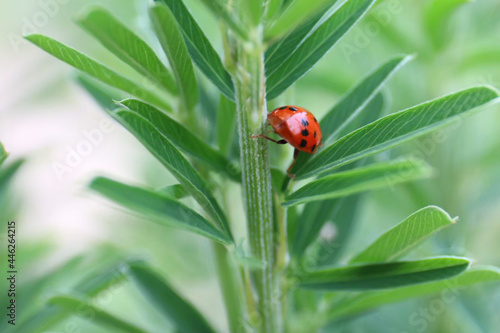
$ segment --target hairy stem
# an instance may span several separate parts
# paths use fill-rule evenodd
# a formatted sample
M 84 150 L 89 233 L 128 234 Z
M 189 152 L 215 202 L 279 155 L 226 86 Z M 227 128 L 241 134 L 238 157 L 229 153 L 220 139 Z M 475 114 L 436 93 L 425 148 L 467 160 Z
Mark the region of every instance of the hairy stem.
M 263 36 L 261 28 L 257 27 L 250 31 L 250 40 L 240 42 L 238 46 L 235 72 L 234 76 L 237 98 L 237 105 L 244 198 L 247 218 L 250 249 L 253 257 L 266 263 L 265 267 L 252 273 L 252 279 L 257 295 L 257 311 L 259 318 L 258 332 L 277 333 L 281 331 L 279 304 L 276 298 L 276 280 L 273 274 L 274 256 L 274 237 L 272 195 L 269 156 L 267 142 L 263 139 L 250 137 L 262 133 L 265 125 L 267 115 L 265 93 L 264 56 Z

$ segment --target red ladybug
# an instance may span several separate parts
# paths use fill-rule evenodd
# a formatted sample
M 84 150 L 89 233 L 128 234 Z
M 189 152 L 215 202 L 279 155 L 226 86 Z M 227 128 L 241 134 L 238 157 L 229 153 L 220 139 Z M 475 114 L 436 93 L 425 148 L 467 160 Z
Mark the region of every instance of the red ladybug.
M 312 113 L 305 109 L 297 106 L 283 106 L 274 110 L 268 114 L 267 118 L 275 133 L 284 138 L 278 141 L 270 138 L 264 135 L 257 135 L 252 137 L 261 137 L 279 144 L 284 144 L 288 143 L 295 148 L 293 162 L 287 170 L 287 174 L 294 179 L 296 177 L 289 172 L 294 165 L 299 152 L 302 151 L 311 154 L 315 153 L 321 144 L 322 135 L 319 123 Z

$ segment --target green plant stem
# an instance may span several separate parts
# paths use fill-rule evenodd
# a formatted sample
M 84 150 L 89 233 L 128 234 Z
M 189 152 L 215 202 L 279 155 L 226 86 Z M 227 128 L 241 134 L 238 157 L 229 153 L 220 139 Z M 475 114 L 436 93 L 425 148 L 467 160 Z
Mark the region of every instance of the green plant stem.
M 245 325 L 246 319 L 244 306 L 244 299 L 242 293 L 242 287 L 238 281 L 237 270 L 228 250 L 221 244 L 216 242 L 212 242 L 213 250 L 214 250 L 219 278 L 219 284 L 222 291 L 224 301 L 227 314 L 230 332 L 234 332 L 241 333 L 246 332 Z
M 239 43 L 237 52 L 236 67 L 234 77 L 236 93 L 242 172 L 242 180 L 245 206 L 246 210 L 250 248 L 253 257 L 266 263 L 265 267 L 252 273 L 252 277 L 257 296 L 257 310 L 259 317 L 258 331 L 264 333 L 279 333 L 281 324 L 279 306 L 279 301 L 276 297 L 276 280 L 273 273 L 274 257 L 274 238 L 272 194 L 269 155 L 267 143 L 264 139 L 250 137 L 254 135 L 263 133 L 267 114 L 265 94 L 264 55 L 263 35 L 261 30 L 258 26 L 250 32 L 250 41 Z

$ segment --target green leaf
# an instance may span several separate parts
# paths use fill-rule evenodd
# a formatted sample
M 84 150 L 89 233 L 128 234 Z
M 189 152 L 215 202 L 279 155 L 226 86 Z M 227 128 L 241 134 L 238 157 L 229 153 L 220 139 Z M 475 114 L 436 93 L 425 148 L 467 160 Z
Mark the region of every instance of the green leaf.
M 95 296 L 104 290 L 111 288 L 124 280 L 125 276 L 116 266 L 113 266 L 96 275 L 94 271 L 90 276 L 87 276 L 73 288 L 75 292 L 84 294 L 89 297 Z M 23 332 L 37 333 L 54 326 L 59 322 L 67 318 L 69 314 L 54 307 L 44 307 L 26 320 L 22 321 L 18 331 Z
M 231 77 L 225 68 L 219 56 L 202 30 L 189 12 L 182 0 L 162 0 L 170 9 L 177 21 L 181 29 L 190 55 L 193 61 L 205 75 L 225 96 L 231 100 L 235 101 L 235 93 L 233 83 Z
M 294 0 L 287 8 L 273 23 L 271 27 L 267 29 L 266 38 L 269 39 L 275 39 L 288 33 L 294 28 L 316 15 L 320 13 L 324 13 L 327 9 L 335 4 L 338 0 L 317 0 L 313 1 L 307 0 Z M 293 22 L 293 24 L 289 23 Z
M 217 130 L 218 142 L 219 150 L 226 156 L 229 154 L 232 143 L 233 144 L 236 131 L 237 124 L 236 117 L 236 104 L 224 96 L 221 96 L 217 113 Z
M 455 299 L 468 287 L 477 284 L 495 282 L 500 282 L 500 270 L 496 267 L 482 266 L 484 267 L 474 267 L 468 270 L 459 276 L 454 278 L 415 286 L 411 286 L 385 291 L 381 291 L 365 292 L 354 297 L 336 306 L 329 311 L 326 317 L 326 321 L 333 321 L 352 316 L 374 309 L 378 308 L 384 305 L 402 301 L 407 299 L 431 295 L 446 292 L 443 297 Z
M 357 117 L 351 122 L 341 130 L 339 131 L 338 136 L 340 137 L 346 135 L 351 132 L 373 122 L 379 118 L 383 114 L 386 107 L 385 98 L 382 93 L 378 93 L 378 94 L 374 96 L 368 104 L 364 106 Z
M 345 135 L 351 132 L 374 121 L 380 117 L 384 110 L 385 103 L 383 95 L 379 93 L 374 97 L 373 97 L 369 103 L 364 106 L 359 112 L 356 118 L 346 126 L 339 132 L 339 135 Z M 305 164 L 312 158 L 312 155 L 304 153 L 300 153 L 298 157 L 294 166 L 291 170 L 291 173 L 294 174 Z M 358 166 L 353 166 L 348 169 L 351 169 Z M 317 150 L 321 150 L 321 147 Z
M 338 173 L 318 179 L 309 183 L 286 197 L 282 205 L 285 206 L 295 205 L 307 202 L 337 198 L 375 189 L 393 186 L 400 183 L 428 177 L 432 175 L 431 168 L 425 163 L 421 161 L 416 161 L 404 160 L 387 163 L 379 163 L 364 167 Z
M 160 43 L 168 58 L 176 79 L 182 106 L 184 110 L 190 113 L 190 117 L 194 116 L 193 111 L 197 101 L 198 95 L 197 83 L 192 63 L 184 39 L 174 16 L 168 7 L 159 3 L 154 3 L 150 9 L 150 16 L 157 36 Z
M 378 238 L 368 247 L 353 258 L 349 263 L 368 263 L 375 262 L 392 261 L 403 256 L 420 244 L 436 232 L 447 226 L 455 224 L 458 218 L 452 219 L 447 212 L 436 206 L 429 206 L 416 212 Z
M 225 176 L 230 176 L 234 181 L 241 182 L 241 177 L 239 173 L 228 172 L 228 168 L 230 161 L 218 151 L 202 140 L 182 125 L 164 113 L 149 105 L 140 101 L 132 99 L 127 99 L 119 103 L 124 106 L 130 111 L 140 116 L 146 120 L 160 133 L 172 143 L 184 152 L 194 156 Z
M 2 143 L 0 141 L 0 165 L 4 162 L 8 155 L 8 153 L 6 152 L 4 147 Z
M 98 177 L 92 181 L 89 187 L 122 206 L 128 209 L 151 218 L 161 224 L 178 227 L 209 238 L 227 245 L 232 243 L 231 239 L 215 227 L 202 216 L 183 204 L 165 194 L 142 188 L 121 183 L 114 180 L 102 177 Z
M 86 317 L 90 314 L 92 318 L 91 322 L 106 327 L 114 332 L 143 333 L 146 331 L 113 315 L 94 306 L 87 301 L 70 295 L 59 295 L 53 297 L 48 300 L 48 305 L 55 305 L 65 312 Z
M 290 57 L 303 40 L 310 32 L 323 16 L 323 12 L 313 17 L 303 24 L 269 47 L 265 54 L 265 68 L 266 76 L 268 77 L 278 69 L 283 62 Z
M 189 196 L 189 193 L 185 190 L 183 186 L 179 184 L 175 184 L 175 185 L 168 186 L 164 188 L 159 190 L 158 192 L 172 198 L 179 199 L 185 198 L 185 197 Z
M 413 261 L 407 261 L 362 265 L 355 265 L 309 272 L 304 273 L 303 275 L 297 276 L 300 287 L 309 289 L 322 290 L 363 290 L 393 288 L 449 278 L 459 274 L 466 270 L 470 263 L 469 259 L 456 257 L 437 257 Z
M 153 307 L 157 310 L 170 321 L 178 332 L 186 333 L 215 332 L 206 320 L 197 309 L 175 291 L 164 278 L 143 263 L 129 263 L 127 272 L 146 298 L 152 303 Z
M 419 136 L 441 128 L 454 120 L 461 119 L 474 113 L 473 110 L 498 98 L 498 93 L 489 87 L 476 87 L 452 94 L 384 117 L 345 136 L 320 152 L 304 166 L 297 171 L 296 176 L 301 179 L 335 168 L 388 149 Z
M 278 96 L 291 85 L 309 71 L 356 23 L 368 10 L 375 0 L 348 0 L 327 20 L 318 27 L 313 33 L 309 35 L 293 53 L 282 65 L 267 78 L 267 99 L 270 100 Z M 289 20 L 286 25 L 292 26 Z M 306 1 L 310 4 L 312 2 Z
M 225 216 L 220 207 L 199 174 L 165 136 L 160 133 L 149 121 L 136 113 L 124 110 L 117 111 L 111 114 L 144 145 L 179 181 L 182 186 L 190 193 L 201 206 L 203 210 L 213 218 L 215 223 L 220 227 L 228 238 L 232 239 L 231 233 Z
M 143 85 L 136 83 L 124 77 L 100 63 L 77 51 L 51 38 L 37 34 L 33 34 L 25 37 L 28 40 L 53 56 L 75 68 L 113 87 L 154 105 L 164 110 L 171 111 L 171 106 L 165 100 L 149 90 L 143 87 Z
M 355 119 L 363 109 L 373 98 L 380 90 L 384 84 L 388 81 L 391 76 L 413 58 L 412 56 L 399 56 L 388 61 L 366 77 L 340 100 L 335 105 L 320 121 L 320 125 L 322 132 L 327 134 L 323 136 L 323 141 L 326 145 L 341 131 Z
M 98 7 L 93 9 L 87 14 L 78 20 L 79 25 L 98 40 L 102 45 L 123 61 L 145 77 L 172 93 L 177 93 L 177 88 L 173 76 L 160 60 L 151 47 L 126 26 L 114 17 L 105 9 Z
M 323 147 L 351 127 L 353 123 L 362 112 L 372 112 L 374 117 L 368 115 L 364 116 L 371 121 L 361 120 L 361 124 L 365 125 L 375 120 L 379 115 L 383 106 L 383 99 L 380 94 L 379 100 L 374 99 L 376 95 L 393 74 L 413 58 L 412 56 L 398 56 L 388 61 L 366 77 L 338 101 L 327 113 L 320 121 L 320 125 L 323 135 L 322 141 Z M 292 173 L 298 170 L 313 157 L 309 154 L 300 154 L 292 171 Z M 322 151 L 321 145 L 318 150 Z M 360 126 L 355 127 L 355 129 L 359 128 Z

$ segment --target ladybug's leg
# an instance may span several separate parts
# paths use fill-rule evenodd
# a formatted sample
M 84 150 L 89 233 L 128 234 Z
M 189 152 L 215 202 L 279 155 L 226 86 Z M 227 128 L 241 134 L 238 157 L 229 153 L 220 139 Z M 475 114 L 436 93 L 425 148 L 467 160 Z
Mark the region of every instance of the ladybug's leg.
M 287 170 L 287 175 L 292 178 L 294 179 L 295 177 L 295 175 L 290 173 L 290 171 L 295 164 L 298 156 L 299 154 L 299 150 L 297 149 L 294 150 L 293 161 Z
M 255 135 L 250 137 L 251 138 L 264 138 L 278 144 L 286 144 L 287 142 L 287 141 L 283 139 L 278 141 L 279 140 L 275 140 L 264 135 Z

